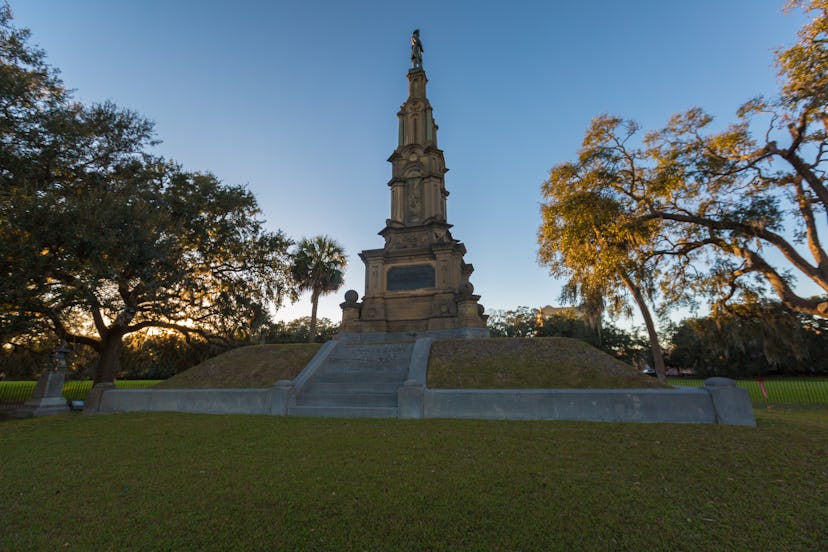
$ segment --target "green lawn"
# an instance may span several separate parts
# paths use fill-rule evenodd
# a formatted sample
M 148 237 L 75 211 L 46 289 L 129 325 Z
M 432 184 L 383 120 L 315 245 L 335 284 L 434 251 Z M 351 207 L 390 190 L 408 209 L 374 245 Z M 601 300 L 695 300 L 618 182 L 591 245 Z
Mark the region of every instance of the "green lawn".
M 0 381 L 0 403 L 7 403 L 24 401 L 30 398 L 35 389 L 37 381 Z M 92 380 L 81 380 L 79 381 L 68 381 L 64 384 L 63 393 L 64 397 L 71 400 L 83 400 L 86 394 L 92 387 Z M 150 387 L 162 380 L 118 380 L 115 387 L 121 389 L 142 388 Z
M 754 379 L 736 379 L 737 385 L 747 390 L 753 403 L 759 405 L 770 403 L 811 403 L 828 404 L 828 378 L 792 378 L 772 378 L 762 382 L 766 391 L 763 395 L 761 385 Z M 698 387 L 704 385 L 704 379 L 669 378 L 669 383 L 673 385 Z
M 695 425 L 447 420 L 358 420 L 144 413 L 85 416 L 80 414 L 0 422 L 0 473 L 5 475 L 0 491 L 0 550 L 273 550 L 825 550 L 828 543 L 828 407 L 781 409 L 757 409 L 758 428 Z

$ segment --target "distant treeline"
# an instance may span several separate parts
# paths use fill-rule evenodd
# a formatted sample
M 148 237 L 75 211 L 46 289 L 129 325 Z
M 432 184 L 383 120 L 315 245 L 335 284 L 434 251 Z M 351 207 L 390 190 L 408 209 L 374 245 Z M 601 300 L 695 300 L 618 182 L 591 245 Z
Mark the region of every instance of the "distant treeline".
M 771 375 L 828 375 L 828 320 L 797 313 L 785 308 L 776 301 L 749 304 L 738 304 L 703 317 L 688 318 L 677 323 L 667 323 L 661 333 L 667 338 L 666 357 L 668 367 L 693 370 L 699 376 L 719 376 L 745 377 Z M 519 307 L 513 310 L 497 311 L 490 314 L 489 326 L 493 336 L 527 337 L 560 336 L 583 340 L 639 368 L 652 365 L 649 343 L 642 331 L 623 329 L 610 322 L 588 323 L 577 309 L 561 309 L 555 314 L 543 316 L 537 308 Z
M 734 305 L 730 310 L 668 324 L 662 330 L 667 342 L 666 355 L 668 367 L 691 370 L 700 377 L 714 376 L 747 377 L 774 375 L 828 375 L 828 320 L 795 313 L 774 302 L 751 305 Z M 307 342 L 310 329 L 309 316 L 290 321 L 273 323 L 263 328 L 254 338 L 213 340 L 189 339 L 176 333 L 138 333 L 127 338 L 118 366 L 118 379 L 165 379 L 232 348 L 251 344 Z M 492 337 L 568 337 L 582 340 L 640 369 L 653 365 L 649 343 L 643 331 L 622 328 L 607 320 L 589 324 L 576 308 L 558 310 L 554 315 L 541 316 L 538 309 L 523 306 L 512 310 L 490 312 L 488 323 Z M 54 365 L 55 340 L 42 337 L 13 346 L 6 344 L 0 354 L 0 379 L 15 380 L 35 379 L 43 370 Z M 98 355 L 88 347 L 76 344 L 68 360 L 68 374 L 71 379 L 86 379 L 91 376 Z M 318 320 L 316 342 L 323 342 L 333 338 L 339 326 L 326 318 Z
M 166 379 L 223 352 L 239 346 L 270 343 L 307 343 L 310 329 L 310 317 L 302 317 L 288 322 L 279 321 L 266 326 L 252 339 L 235 339 L 231 336 L 221 339 L 208 340 L 185 337 L 175 332 L 159 333 L 138 332 L 129 336 L 124 340 L 124 349 L 118 363 L 117 379 Z M 0 351 L 0 380 L 20 380 L 35 379 L 44 370 L 54 367 L 56 343 L 53 338 L 42 336 L 11 344 L 6 344 Z M 67 374 L 70 379 L 87 379 L 91 377 L 97 360 L 97 353 L 90 348 L 79 344 L 71 345 L 72 353 L 67 356 Z M 328 341 L 338 330 L 338 325 L 323 317 L 317 323 L 315 342 Z

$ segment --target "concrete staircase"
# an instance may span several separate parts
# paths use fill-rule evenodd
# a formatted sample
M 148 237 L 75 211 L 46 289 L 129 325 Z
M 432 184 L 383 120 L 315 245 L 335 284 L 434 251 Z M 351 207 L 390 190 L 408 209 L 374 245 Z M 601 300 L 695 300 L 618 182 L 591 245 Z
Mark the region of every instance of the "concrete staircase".
M 343 343 L 338 344 L 326 361 L 297 392 L 294 404 L 288 405 L 288 414 L 300 416 L 352 417 L 397 417 L 397 392 L 407 378 L 414 343 Z

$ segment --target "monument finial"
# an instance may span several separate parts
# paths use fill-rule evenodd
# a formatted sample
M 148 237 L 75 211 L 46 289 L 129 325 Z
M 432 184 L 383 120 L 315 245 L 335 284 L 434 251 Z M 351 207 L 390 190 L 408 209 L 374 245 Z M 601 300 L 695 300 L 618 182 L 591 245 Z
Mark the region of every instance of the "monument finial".
M 411 41 L 411 53 L 412 69 L 422 69 L 422 60 L 423 48 L 422 43 L 419 37 L 419 29 L 415 29 L 412 34 Z

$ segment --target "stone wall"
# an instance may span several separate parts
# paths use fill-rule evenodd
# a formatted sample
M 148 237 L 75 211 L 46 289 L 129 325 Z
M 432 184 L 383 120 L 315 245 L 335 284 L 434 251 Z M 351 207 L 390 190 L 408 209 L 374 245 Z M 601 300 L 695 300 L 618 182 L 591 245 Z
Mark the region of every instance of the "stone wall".
M 408 377 L 398 392 L 397 417 L 410 419 L 425 418 L 464 418 L 506 420 L 571 420 L 617 422 L 671 423 L 713 423 L 756 426 L 749 394 L 727 378 L 710 378 L 703 388 L 645 389 L 560 389 L 465 390 L 431 389 L 426 387 L 427 368 L 432 338 L 420 338 L 415 343 L 410 363 Z M 207 389 L 157 390 L 150 389 L 104 390 L 98 412 L 166 411 L 226 414 L 259 414 L 286 415 L 292 397 L 331 354 L 338 342 L 332 341 L 325 345 L 299 376 L 292 381 L 282 381 L 267 389 Z

